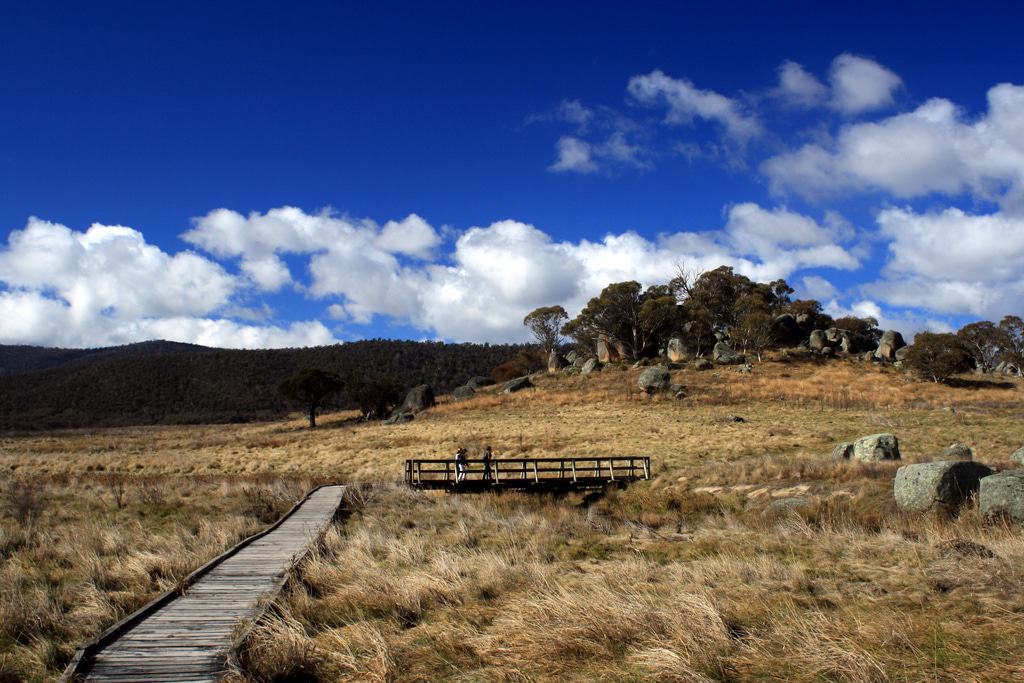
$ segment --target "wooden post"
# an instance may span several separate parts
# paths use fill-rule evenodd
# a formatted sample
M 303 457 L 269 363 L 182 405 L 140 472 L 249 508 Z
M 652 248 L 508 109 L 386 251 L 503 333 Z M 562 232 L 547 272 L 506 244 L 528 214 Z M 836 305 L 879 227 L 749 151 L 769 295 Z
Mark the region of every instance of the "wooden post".
M 533 469 L 534 477 L 536 483 L 539 483 L 539 478 L 537 461 L 535 459 L 532 464 L 533 465 Z
M 493 463 L 493 468 L 495 480 L 495 483 L 500 483 L 499 463 L 495 460 Z
M 449 481 L 450 473 L 450 461 L 446 460 L 445 463 L 445 481 L 447 482 Z
M 416 470 L 416 479 L 417 483 L 422 483 L 421 474 L 421 462 L 417 460 L 415 464 Z
M 644 472 L 644 476 L 645 480 L 650 479 L 649 464 L 649 458 L 644 458 L 643 460 Z
M 609 466 L 610 480 L 613 481 L 615 480 L 614 469 L 614 459 L 609 459 Z
M 573 481 L 575 484 L 577 482 L 576 463 L 576 461 L 572 459 L 571 464 L 571 469 L 572 473 Z

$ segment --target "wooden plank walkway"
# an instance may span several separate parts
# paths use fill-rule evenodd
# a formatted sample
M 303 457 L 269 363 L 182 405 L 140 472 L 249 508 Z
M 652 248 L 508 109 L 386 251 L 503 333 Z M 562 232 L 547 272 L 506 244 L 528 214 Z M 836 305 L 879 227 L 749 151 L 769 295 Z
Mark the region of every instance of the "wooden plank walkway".
M 412 459 L 405 462 L 405 480 L 407 485 L 421 489 L 440 489 L 455 493 L 464 493 L 504 490 L 514 490 L 532 492 L 558 492 L 601 489 L 611 486 L 624 486 L 634 481 L 651 479 L 650 458 L 645 456 L 582 457 L 548 457 L 482 460 L 478 459 L 467 459 L 465 472 L 460 475 L 455 459 Z
M 159 683 L 207 682 L 219 680 L 226 672 L 228 654 L 236 628 L 242 619 L 254 619 L 267 599 L 277 593 L 288 570 L 320 536 L 337 512 L 344 493 L 344 486 L 325 486 L 315 490 L 271 529 L 242 543 L 194 573 L 195 580 L 182 594 L 164 596 L 106 632 L 97 641 L 81 650 L 62 679 L 125 683 L 132 681 L 151 681 Z

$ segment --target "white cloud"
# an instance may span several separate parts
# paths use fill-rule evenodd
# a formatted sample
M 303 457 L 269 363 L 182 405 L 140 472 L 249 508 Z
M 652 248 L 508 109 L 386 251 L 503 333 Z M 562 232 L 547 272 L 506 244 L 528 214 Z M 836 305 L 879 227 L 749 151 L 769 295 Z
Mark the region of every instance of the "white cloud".
M 286 327 L 245 325 L 209 315 L 228 308 L 241 283 L 218 264 L 189 251 L 170 255 L 146 242 L 141 232 L 121 226 L 94 225 L 80 233 L 64 226 L 31 218 L 24 229 L 11 232 L 7 247 L 0 251 L 0 281 L 8 288 L 0 293 L 0 342 L 80 347 L 130 343 L 147 339 L 164 339 L 227 347 L 295 346 L 330 343 L 334 336 L 319 322 L 296 322 Z
M 941 332 L 950 332 L 955 329 L 946 321 L 906 310 L 900 311 L 885 311 L 876 301 L 869 299 L 863 299 L 855 302 L 848 306 L 841 305 L 835 300 L 828 301 L 823 308 L 826 313 L 834 318 L 849 316 L 864 318 L 869 317 L 875 319 L 882 330 L 899 330 L 908 342 L 912 343 L 913 337 L 920 331 Z
M 795 106 L 808 108 L 820 105 L 828 99 L 828 88 L 796 62 L 786 61 L 779 68 L 779 83 L 774 94 L 788 104 Z
M 668 109 L 665 120 L 668 124 L 686 124 L 696 117 L 715 122 L 723 126 L 730 137 L 741 144 L 760 134 L 763 128 L 755 115 L 745 113 L 739 102 L 713 91 L 697 89 L 689 80 L 671 78 L 658 69 L 648 74 L 635 76 L 630 79 L 627 88 L 628 93 L 639 103 L 651 106 L 664 103 Z
M 556 144 L 558 158 L 548 169 L 554 172 L 566 172 L 591 173 L 598 170 L 598 165 L 592 157 L 592 145 L 588 142 L 573 136 L 562 136 Z
M 382 227 L 376 243 L 383 251 L 398 254 L 404 254 L 422 259 L 431 258 L 435 248 L 441 243 L 441 238 L 431 225 L 418 215 L 411 214 L 401 221 L 389 221 Z
M 1024 181 L 1024 87 L 1002 83 L 988 91 L 988 113 L 973 123 L 965 121 L 963 113 L 949 100 L 933 98 L 913 111 L 874 122 L 843 126 L 833 146 L 809 144 L 798 150 L 766 160 L 761 167 L 776 192 L 791 191 L 811 198 L 846 190 L 882 190 L 904 198 L 923 196 L 932 193 L 957 194 L 968 190 L 984 200 L 1018 196 Z
M 922 307 L 941 313 L 997 318 L 1007 314 L 1024 314 L 1024 230 L 1024 217 L 996 213 L 983 215 L 968 214 L 957 208 L 949 208 L 944 211 L 920 214 L 908 209 L 889 209 L 881 212 L 877 219 L 883 236 L 889 240 L 889 259 L 883 270 L 883 281 L 872 286 L 878 297 L 892 305 Z
M 851 54 L 845 53 L 836 57 L 832 64 L 829 77 L 832 88 L 832 98 L 830 104 L 833 108 L 847 115 L 857 114 L 891 105 L 894 100 L 894 93 L 902 84 L 902 80 L 895 73 L 872 60 Z
M 827 301 L 835 297 L 837 292 L 835 287 L 829 280 L 817 275 L 810 275 L 802 278 L 801 282 L 802 296 L 812 298 L 821 301 Z
M 650 165 L 642 159 L 643 151 L 641 147 L 630 143 L 623 132 L 615 131 L 602 143 L 593 143 L 571 136 L 563 136 L 556 144 L 558 157 L 548 170 L 555 172 L 593 173 L 603 168 L 621 167 L 646 168 Z

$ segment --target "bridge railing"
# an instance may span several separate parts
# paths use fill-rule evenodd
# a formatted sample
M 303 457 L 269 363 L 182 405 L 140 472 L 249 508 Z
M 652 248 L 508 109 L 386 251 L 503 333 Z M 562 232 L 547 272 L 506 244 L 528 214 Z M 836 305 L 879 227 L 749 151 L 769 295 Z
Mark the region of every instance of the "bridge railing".
M 413 486 L 434 484 L 490 481 L 497 485 L 524 482 L 543 483 L 605 480 L 610 482 L 650 479 L 650 457 L 640 456 L 617 456 L 613 457 L 514 458 L 490 459 L 489 464 L 481 459 L 467 459 L 465 475 L 460 481 L 457 461 L 453 458 L 445 459 L 412 459 L 406 461 L 405 472 L 406 483 Z

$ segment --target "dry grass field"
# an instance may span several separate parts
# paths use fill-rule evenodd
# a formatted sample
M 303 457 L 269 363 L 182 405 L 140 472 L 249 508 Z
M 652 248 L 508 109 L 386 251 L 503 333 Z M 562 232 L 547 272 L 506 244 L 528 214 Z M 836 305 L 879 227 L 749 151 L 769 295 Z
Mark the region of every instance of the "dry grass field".
M 1017 381 L 965 378 L 957 388 L 918 382 L 891 368 L 837 361 L 827 364 L 766 362 L 747 375 L 730 368 L 673 373 L 686 399 L 638 396 L 635 370 L 609 369 L 596 376 L 543 378 L 536 389 L 505 397 L 489 391 L 460 403 L 445 402 L 405 425 L 358 424 L 351 415 L 326 415 L 315 432 L 301 422 L 82 431 L 0 436 L 0 471 L 4 472 L 0 548 L 0 680 L 53 680 L 78 644 L 177 581 L 205 560 L 269 521 L 316 481 L 369 482 L 351 515 L 301 568 L 275 619 L 255 631 L 245 651 L 241 680 L 601 680 L 994 681 L 1024 679 L 1024 536 L 1019 528 L 984 523 L 972 509 L 951 520 L 901 515 L 892 503 L 891 486 L 897 465 L 836 462 L 827 457 L 834 443 L 885 430 L 900 437 L 904 461 L 930 460 L 954 440 L 968 443 L 982 462 L 1007 469 L 1010 453 L 1024 443 L 1024 391 Z M 415 493 L 396 486 L 405 458 L 452 454 L 458 445 L 478 448 L 490 443 L 497 456 L 643 454 L 655 460 L 654 479 L 586 506 L 579 497 L 461 496 Z

